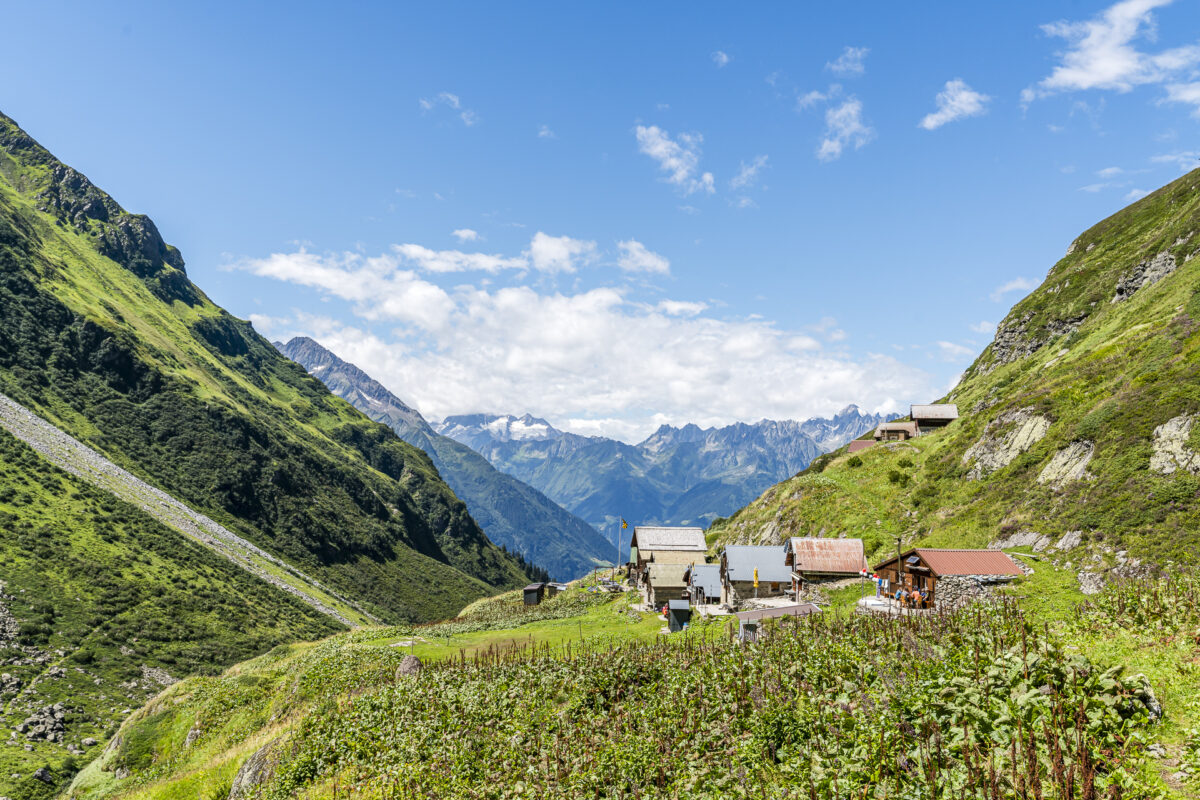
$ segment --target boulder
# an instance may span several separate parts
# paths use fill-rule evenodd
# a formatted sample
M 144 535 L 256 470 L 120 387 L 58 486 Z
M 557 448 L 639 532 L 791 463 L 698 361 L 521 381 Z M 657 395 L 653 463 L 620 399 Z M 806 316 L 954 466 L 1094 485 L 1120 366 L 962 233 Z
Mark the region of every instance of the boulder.
M 1194 474 L 1200 471 L 1200 454 L 1188 447 L 1187 444 L 1196 416 L 1188 413 L 1173 418 L 1155 428 L 1153 434 L 1153 450 L 1150 461 L 1150 470 L 1167 476 L 1181 469 Z
M 1094 453 L 1094 443 L 1087 441 L 1077 441 L 1056 452 L 1038 475 L 1037 482 L 1043 484 L 1061 485 L 1071 481 L 1083 480 L 1088 477 L 1086 469 Z
M 274 771 L 275 761 L 272 750 L 276 742 L 272 741 L 260 748 L 248 757 L 239 769 L 233 780 L 228 796 L 228 800 L 238 800 L 242 798 L 251 796 L 256 788 L 269 780 Z
M 422 669 L 422 663 L 420 659 L 412 655 L 407 655 L 402 659 L 395 672 L 395 678 L 398 682 L 403 676 L 418 676 Z

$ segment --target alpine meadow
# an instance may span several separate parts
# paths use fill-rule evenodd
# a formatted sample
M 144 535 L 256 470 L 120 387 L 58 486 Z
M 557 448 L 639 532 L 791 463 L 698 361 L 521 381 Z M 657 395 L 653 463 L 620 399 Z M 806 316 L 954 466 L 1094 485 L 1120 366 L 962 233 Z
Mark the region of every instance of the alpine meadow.
M 1200 797 L 1200 97 L 1200 8 L 1183 0 L 1054 0 L 997 4 L 487 4 L 90 4 L 8 7 L 0 97 L 0 800 L 1188 800 Z

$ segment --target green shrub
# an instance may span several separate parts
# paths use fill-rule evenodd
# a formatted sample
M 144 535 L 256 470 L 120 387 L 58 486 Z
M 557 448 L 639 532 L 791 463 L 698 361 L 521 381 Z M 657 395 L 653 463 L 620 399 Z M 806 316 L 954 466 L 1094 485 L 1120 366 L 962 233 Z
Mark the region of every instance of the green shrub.
M 852 468 L 856 468 L 862 465 L 862 460 L 859 456 L 855 455 L 848 458 L 847 465 Z

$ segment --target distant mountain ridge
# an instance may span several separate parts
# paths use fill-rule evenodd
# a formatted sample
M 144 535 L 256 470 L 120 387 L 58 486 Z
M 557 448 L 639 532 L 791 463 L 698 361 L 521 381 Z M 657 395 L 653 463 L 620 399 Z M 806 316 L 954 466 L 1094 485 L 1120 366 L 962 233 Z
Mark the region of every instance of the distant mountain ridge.
M 679 427 L 664 425 L 636 446 L 599 436 L 584 436 L 558 430 L 545 420 L 529 415 L 474 414 L 450 416 L 434 427 L 437 432 L 470 446 L 498 468 L 521 479 L 597 527 L 613 542 L 617 515 L 635 523 L 706 524 L 745 505 L 772 484 L 805 468 L 815 457 L 840 446 L 893 417 L 865 413 L 852 404 L 831 418 L 740 423 L 704 429 L 692 423 Z
M 345 361 L 309 337 L 296 337 L 285 344 L 275 343 L 276 348 L 321 380 L 329 389 L 369 417 L 390 427 L 404 440 L 428 453 L 443 479 L 466 504 L 471 514 L 491 540 L 547 570 L 554 579 L 574 579 L 591 570 L 599 562 L 611 563 L 616 553 L 595 529 L 529 485 L 495 467 L 467 445 L 436 432 L 420 414 L 354 364 Z

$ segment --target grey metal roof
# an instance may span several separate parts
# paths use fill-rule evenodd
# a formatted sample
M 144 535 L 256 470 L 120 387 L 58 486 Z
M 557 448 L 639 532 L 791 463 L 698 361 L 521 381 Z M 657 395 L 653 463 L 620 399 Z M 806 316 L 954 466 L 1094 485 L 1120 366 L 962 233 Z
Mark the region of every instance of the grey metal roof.
M 707 548 L 703 529 L 696 527 L 677 527 L 635 526 L 632 545 L 643 551 L 664 550 L 705 552 Z
M 925 404 L 923 405 L 912 405 L 910 409 L 910 417 L 914 420 L 928 419 L 935 420 L 953 420 L 959 417 L 958 409 L 956 404 Z
M 668 601 L 668 608 L 673 611 L 678 610 L 690 610 L 690 601 L 681 599 L 676 600 L 674 599 Z
M 739 612 L 735 615 L 739 620 L 750 621 L 788 616 L 804 616 L 815 613 L 820 613 L 821 609 L 816 605 L 809 603 Z
M 717 596 L 721 594 L 720 566 L 716 564 L 696 564 L 691 567 L 690 578 L 690 585 L 701 588 L 706 596 Z
M 730 545 L 725 548 L 722 557 L 727 569 L 728 579 L 732 582 L 754 580 L 754 570 L 757 566 L 759 582 L 791 582 L 791 571 L 784 561 L 784 549 L 779 546 L 758 546 Z
M 544 583 L 535 583 L 525 586 L 523 591 L 527 592 L 532 591 L 538 591 L 543 589 L 545 585 Z

